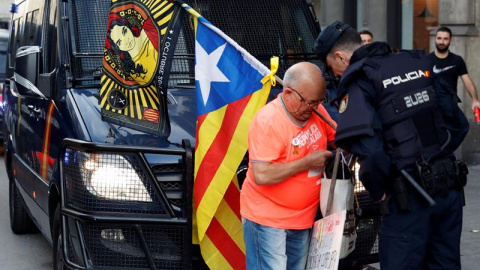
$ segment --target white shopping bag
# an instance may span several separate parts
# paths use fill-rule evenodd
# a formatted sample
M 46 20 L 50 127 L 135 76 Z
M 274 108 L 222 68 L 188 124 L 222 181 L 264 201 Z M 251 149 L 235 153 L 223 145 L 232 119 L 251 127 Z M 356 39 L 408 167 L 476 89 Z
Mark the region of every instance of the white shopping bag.
M 350 174 L 343 173 L 347 168 L 342 167 L 348 166 L 346 161 L 342 154 L 342 161 L 338 164 L 341 169 L 339 173 L 338 171 L 333 197 L 332 209 L 331 209 L 330 213 L 336 213 L 346 209 L 345 223 L 342 242 L 340 252 L 340 259 L 344 258 L 354 250 L 357 236 L 355 224 L 354 203 L 354 186 Z M 332 180 L 325 177 L 321 180 L 320 203 L 320 208 L 323 216 L 325 217 L 327 212 L 326 210 L 329 192 Z

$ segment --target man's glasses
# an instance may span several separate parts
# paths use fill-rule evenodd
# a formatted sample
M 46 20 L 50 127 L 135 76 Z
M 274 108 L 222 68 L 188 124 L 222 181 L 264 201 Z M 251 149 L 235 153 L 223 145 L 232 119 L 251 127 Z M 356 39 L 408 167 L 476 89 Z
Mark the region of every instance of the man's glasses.
M 306 101 L 300 93 L 294 89 L 289 87 L 289 89 L 290 89 L 296 93 L 300 98 L 302 103 L 304 103 L 308 106 L 314 108 L 319 107 L 317 106 L 325 101 L 325 97 L 323 98 L 319 101 L 311 103 L 306 102 Z

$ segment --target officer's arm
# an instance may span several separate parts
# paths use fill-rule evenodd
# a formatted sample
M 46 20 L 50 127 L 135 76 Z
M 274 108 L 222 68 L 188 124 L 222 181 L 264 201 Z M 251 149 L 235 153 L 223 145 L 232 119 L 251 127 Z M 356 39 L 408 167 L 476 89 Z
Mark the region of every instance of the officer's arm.
M 293 161 L 284 163 L 272 162 L 266 162 L 252 161 L 252 170 L 255 183 L 259 185 L 265 185 L 278 183 L 298 173 L 311 169 L 319 169 L 323 170 L 328 160 L 333 154 L 329 151 L 313 151 L 303 158 Z
M 375 135 L 370 137 L 365 137 L 361 139 L 354 145 L 352 145 L 351 152 L 358 156 L 358 162 L 360 165 L 359 178 L 365 187 L 370 193 L 372 200 L 376 202 L 381 200 L 385 192 L 386 181 L 389 177 L 390 165 L 390 159 L 383 149 L 383 139 L 379 133 L 375 133 Z
M 478 95 L 475 86 L 468 73 L 463 75 L 462 74 L 461 78 L 468 93 L 472 99 L 472 105 L 471 107 L 473 111 L 475 107 L 479 107 L 480 109 L 480 103 L 478 99 Z
M 381 127 L 381 121 L 372 104 L 375 103 L 375 94 L 371 85 L 367 81 L 360 80 L 349 86 L 348 99 L 343 106 L 344 110 L 340 114 L 338 123 L 337 136 L 335 141 L 338 146 L 358 156 L 358 161 L 360 165 L 359 177 L 365 187 L 374 201 L 380 201 L 384 194 L 385 183 L 388 179 L 390 168 L 390 160 L 384 150 L 384 145 Z

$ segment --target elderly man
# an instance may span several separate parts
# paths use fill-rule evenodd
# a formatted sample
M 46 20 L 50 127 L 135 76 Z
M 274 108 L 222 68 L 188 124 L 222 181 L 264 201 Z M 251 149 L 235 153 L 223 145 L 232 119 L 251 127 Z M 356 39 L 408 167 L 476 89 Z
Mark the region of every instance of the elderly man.
M 251 123 L 249 134 L 249 167 L 241 194 L 241 211 L 246 249 L 247 269 L 305 269 L 310 232 L 319 205 L 320 178 L 327 161 L 333 154 L 326 150 L 327 144 L 334 140 L 335 130 L 312 112 L 317 109 L 329 118 L 328 114 L 321 104 L 325 94 L 325 81 L 319 68 L 314 64 L 303 62 L 291 66 L 285 74 L 283 93 L 260 110 Z

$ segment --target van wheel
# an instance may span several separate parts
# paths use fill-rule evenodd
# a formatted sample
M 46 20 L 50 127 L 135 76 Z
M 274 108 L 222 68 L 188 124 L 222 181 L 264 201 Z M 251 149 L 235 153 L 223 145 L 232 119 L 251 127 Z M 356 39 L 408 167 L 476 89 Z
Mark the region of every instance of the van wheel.
M 9 200 L 10 220 L 11 230 L 16 234 L 20 234 L 33 233 L 38 232 L 38 229 L 25 209 L 24 202 L 19 192 L 17 187 L 13 181 L 9 181 Z
M 63 250 L 63 237 L 61 220 L 60 205 L 61 204 L 58 204 L 55 211 L 53 223 L 53 238 L 52 236 L 53 244 L 53 269 L 56 270 L 64 270 L 68 269 L 65 265 L 64 261 Z

